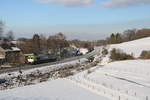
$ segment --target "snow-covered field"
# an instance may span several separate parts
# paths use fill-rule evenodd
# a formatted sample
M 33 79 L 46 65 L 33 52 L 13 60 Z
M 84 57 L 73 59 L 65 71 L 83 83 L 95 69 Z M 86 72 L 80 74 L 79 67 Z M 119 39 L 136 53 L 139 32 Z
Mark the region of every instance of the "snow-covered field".
M 70 76 L 66 78 L 49 81 L 33 85 L 22 87 L 12 89 L 8 90 L 0 91 L 0 100 L 150 100 L 150 60 L 133 60 L 119 61 L 108 63 L 110 54 L 104 56 L 100 59 L 106 64 L 100 64 L 90 69 L 84 71 L 72 76 Z M 149 37 L 147 38 L 141 39 L 123 43 L 119 44 L 110 45 L 108 49 L 117 48 L 118 48 L 129 54 L 133 53 L 135 57 L 139 57 L 141 51 L 146 50 L 150 50 L 150 39 Z M 39 70 L 46 71 L 47 68 L 41 68 L 43 69 L 39 69 Z M 100 54 L 97 57 L 103 56 Z M 73 62 L 71 63 L 77 63 L 75 62 L 77 61 Z M 99 52 L 102 51 L 101 49 Z
M 52 81 L 51 81 L 34 85 L 19 88 L 11 89 L 13 90 L 8 90 L 0 92 L 0 100 L 110 100 L 105 97 L 101 96 L 100 96 L 84 89 L 75 84 L 71 84 L 73 83 L 65 79 L 60 79 Z
M 72 77 L 70 77 L 71 80 L 77 83 L 84 88 L 88 88 L 93 91 L 97 93 L 105 96 L 113 100 L 119 100 L 120 97 L 120 100 L 149 100 L 150 98 L 150 60 L 132 60 L 130 61 L 126 61 L 114 62 L 106 65 L 102 67 L 98 67 L 96 70 L 89 74 L 86 72 L 78 74 Z

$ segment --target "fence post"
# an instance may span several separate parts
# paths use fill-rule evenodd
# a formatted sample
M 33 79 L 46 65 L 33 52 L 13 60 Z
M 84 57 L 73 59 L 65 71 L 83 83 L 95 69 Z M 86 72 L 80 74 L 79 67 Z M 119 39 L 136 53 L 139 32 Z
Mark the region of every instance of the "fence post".
M 104 95 L 105 93 L 105 88 L 104 90 Z
M 120 96 L 119 95 L 119 100 L 120 100 Z
M 113 93 L 111 94 L 112 96 L 113 98 Z
M 135 95 L 136 97 L 136 93 L 135 91 Z
M 127 89 L 126 94 L 128 94 L 128 90 Z
M 112 90 L 112 85 L 110 86 L 111 88 Z
M 146 96 L 146 100 L 148 100 L 148 96 Z

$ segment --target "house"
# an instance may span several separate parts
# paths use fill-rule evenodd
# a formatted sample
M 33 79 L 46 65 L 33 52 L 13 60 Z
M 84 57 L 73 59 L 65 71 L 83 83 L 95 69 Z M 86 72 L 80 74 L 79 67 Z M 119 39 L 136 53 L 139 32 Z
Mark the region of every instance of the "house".
M 0 59 L 1 64 L 3 64 L 5 62 L 12 64 L 16 64 L 22 62 L 20 63 L 24 63 L 24 59 L 25 61 L 24 56 L 19 48 L 15 47 L 4 48 L 0 47 L 0 57 L 1 61 Z
M 21 51 L 19 48 L 15 47 L 12 47 L 5 49 L 6 57 L 6 62 L 13 63 L 15 63 L 17 61 Z

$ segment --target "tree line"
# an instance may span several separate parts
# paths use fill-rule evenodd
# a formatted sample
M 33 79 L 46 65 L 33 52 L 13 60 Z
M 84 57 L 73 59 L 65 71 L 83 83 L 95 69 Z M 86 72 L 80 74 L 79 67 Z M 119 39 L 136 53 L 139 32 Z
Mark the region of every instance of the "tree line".
M 25 38 L 19 38 L 17 41 L 17 45 L 23 52 L 24 53 L 33 53 L 38 54 L 42 52 L 45 52 L 50 49 L 51 50 L 54 52 L 55 51 L 63 49 L 61 48 L 69 47 L 69 43 L 68 43 L 64 34 L 60 33 L 57 34 L 52 36 L 50 36 L 47 38 L 43 35 L 34 34 L 32 38 L 31 39 Z
M 92 42 L 87 41 L 75 40 L 67 40 L 66 36 L 63 33 L 59 32 L 61 33 L 56 33 L 58 34 L 48 36 L 48 37 L 47 39 L 44 35 L 34 34 L 32 38 L 31 39 L 29 38 L 21 38 L 17 39 L 17 45 L 22 51 L 22 52 L 26 54 L 31 53 L 37 54 L 50 51 L 52 52 L 56 52 L 54 53 L 62 51 L 65 48 L 67 48 L 71 46 L 72 45 L 73 45 L 78 48 L 92 48 Z
M 95 43 L 96 46 L 98 46 L 110 44 L 115 44 L 125 42 L 134 40 L 146 37 L 149 37 L 150 35 L 150 29 L 128 29 L 130 30 L 126 30 L 122 33 L 113 33 L 105 39 L 103 40 L 97 40 Z
M 123 34 L 119 33 L 115 33 L 117 34 L 113 33 L 111 34 L 110 37 L 107 38 L 106 41 L 108 44 L 113 44 L 125 42 L 134 40 L 146 37 L 149 37 L 150 35 L 150 29 L 138 29 L 140 30 L 134 29 L 130 29 L 132 30 L 127 30 L 122 33 Z

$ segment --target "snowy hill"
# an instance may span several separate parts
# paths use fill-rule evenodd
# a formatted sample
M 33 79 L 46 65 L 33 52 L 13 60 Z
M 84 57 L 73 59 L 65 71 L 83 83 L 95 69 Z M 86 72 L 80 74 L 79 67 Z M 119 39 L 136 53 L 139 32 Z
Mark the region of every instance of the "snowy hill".
M 131 60 L 127 61 L 123 61 L 113 62 L 108 64 L 103 67 L 97 67 L 96 70 L 92 71 L 91 69 L 91 73 L 86 72 L 80 73 L 70 78 L 73 81 L 77 83 L 82 87 L 91 91 L 93 91 L 93 93 L 96 93 L 104 96 L 110 99 L 111 100 L 150 100 L 147 98 L 150 98 L 150 69 L 149 64 L 150 66 L 150 60 Z
M 142 51 L 145 50 L 150 50 L 150 37 L 148 37 L 146 38 L 140 39 L 132 41 L 126 42 L 119 44 L 115 44 L 110 46 L 110 48 L 116 48 L 120 49 L 129 54 L 132 54 L 132 52 L 135 57 L 139 57 Z
M 118 44 L 113 44 L 100 47 L 100 52 L 99 50 L 100 54 L 98 55 L 97 55 L 96 59 L 102 60 L 101 61 L 100 65 L 104 65 L 109 63 L 110 61 L 111 63 L 110 55 L 112 54 L 110 53 L 113 48 L 118 49 L 128 54 L 134 55 L 132 56 L 136 58 L 140 57 L 140 55 L 143 50 L 148 50 L 149 52 L 150 48 L 150 37 L 146 37 L 148 38 L 144 38 L 131 41 Z M 102 52 L 103 52 L 103 48 L 107 49 L 108 53 L 107 55 L 103 55 Z M 102 59 L 99 59 L 100 58 Z
M 57 79 L 59 80 L 50 81 L 43 83 L 42 83 L 35 85 L 27 86 L 19 88 L 16 88 L 11 90 L 1 91 L 0 94 L 0 100 L 110 100 L 106 98 L 106 97 L 91 93 L 91 92 L 84 89 L 80 87 L 75 84 L 71 84 L 73 83 L 64 79 Z

